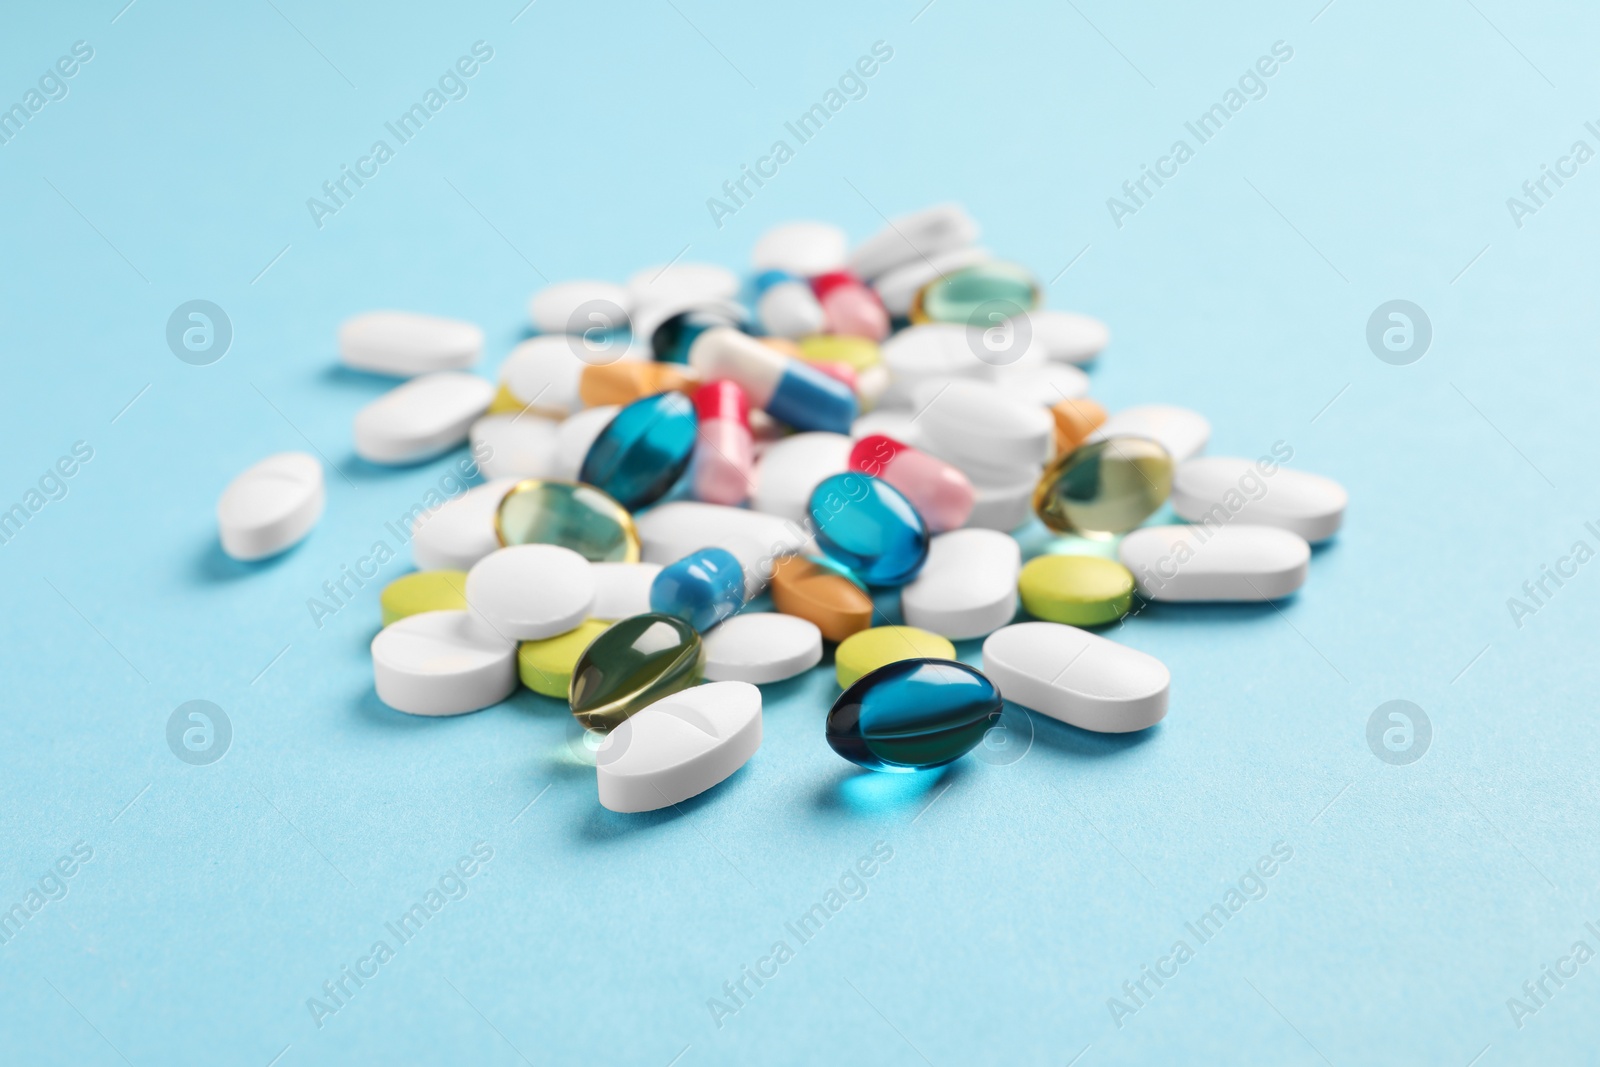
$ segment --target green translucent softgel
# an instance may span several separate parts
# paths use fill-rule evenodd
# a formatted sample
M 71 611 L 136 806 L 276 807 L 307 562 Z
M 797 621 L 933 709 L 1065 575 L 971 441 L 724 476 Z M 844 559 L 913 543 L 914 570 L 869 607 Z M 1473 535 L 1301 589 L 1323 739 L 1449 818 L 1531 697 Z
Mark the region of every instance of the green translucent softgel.
M 569 701 L 572 713 L 586 729 L 609 730 L 658 699 L 698 684 L 703 675 L 704 649 L 699 634 L 686 621 L 670 615 L 650 613 L 618 621 L 594 639 L 580 655 L 572 672 Z
M 1162 506 L 1170 494 L 1174 466 L 1170 456 L 1158 442 L 1142 437 L 1118 436 L 1081 446 L 1061 456 L 1046 468 L 1032 498 L 1035 512 L 1048 527 L 1059 532 L 1071 532 L 1103 537 L 1132 530 Z

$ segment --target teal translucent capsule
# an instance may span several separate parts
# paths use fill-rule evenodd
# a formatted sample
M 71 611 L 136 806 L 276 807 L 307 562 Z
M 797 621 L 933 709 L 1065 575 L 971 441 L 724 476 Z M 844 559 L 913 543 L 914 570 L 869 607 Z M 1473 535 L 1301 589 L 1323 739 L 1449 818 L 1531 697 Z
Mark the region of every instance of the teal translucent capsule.
M 668 392 L 640 399 L 624 407 L 601 432 L 586 453 L 580 472 L 580 480 L 603 490 L 630 511 L 654 502 L 666 494 L 683 474 L 692 459 L 697 435 L 697 420 L 692 402 L 680 392 Z
M 652 612 L 674 616 L 685 620 L 697 631 L 703 633 L 744 607 L 746 584 L 742 566 L 732 553 L 722 548 L 710 547 L 693 553 L 663 568 L 654 579 L 650 591 L 650 607 Z
M 916 577 L 927 557 L 929 537 L 924 521 L 911 503 L 897 490 L 884 481 L 862 473 L 849 472 L 825 478 L 813 491 L 809 503 L 817 542 L 824 552 L 869 586 L 898 586 Z
M 861 677 L 842 693 L 827 715 L 825 735 L 830 747 L 845 759 L 871 770 L 901 772 L 931 768 L 951 763 L 975 747 L 1001 716 L 1004 707 L 998 690 L 979 670 L 952 660 L 912 659 L 890 663 Z

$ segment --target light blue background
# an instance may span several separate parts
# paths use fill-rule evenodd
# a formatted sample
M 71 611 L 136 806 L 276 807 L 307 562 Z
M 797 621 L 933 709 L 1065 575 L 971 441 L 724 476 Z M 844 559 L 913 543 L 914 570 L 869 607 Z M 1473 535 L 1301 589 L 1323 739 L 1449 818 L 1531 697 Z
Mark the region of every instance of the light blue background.
M 4 341 L 0 506 L 10 506 L 78 439 L 95 456 L 0 554 L 2 908 L 18 901 L 80 839 L 94 857 L 0 952 L 0 1027 L 8 1063 L 293 1065 L 360 1062 L 921 1063 L 1537 1063 L 1582 1061 L 1600 1037 L 1600 963 L 1591 962 L 1518 1030 L 1505 1003 L 1600 919 L 1593 683 L 1600 563 L 1589 563 L 1519 630 L 1505 603 L 1600 519 L 1595 470 L 1597 162 L 1516 228 L 1504 202 L 1600 119 L 1593 12 L 1486 0 L 1213 5 L 813 3 L 778 10 L 700 0 L 400 5 L 340 10 L 296 0 L 219 5 L 117 0 L 0 13 L 0 102 L 10 104 L 80 38 L 95 57 L 0 153 L 0 320 Z M 1115 635 L 1171 666 L 1171 715 L 1145 737 L 1104 739 L 1037 717 L 1021 760 L 970 757 L 942 776 L 860 777 L 821 741 L 828 672 L 769 690 L 762 751 L 733 781 L 672 815 L 623 818 L 600 809 L 560 706 L 525 693 L 492 711 L 442 722 L 405 718 L 375 701 L 366 647 L 377 625 L 377 583 L 318 630 L 305 603 L 437 480 L 446 464 L 382 471 L 353 458 L 350 417 L 386 383 L 336 369 L 335 327 L 352 312 L 391 306 L 463 317 L 486 327 L 488 374 L 523 333 L 525 299 L 548 279 L 625 276 L 676 255 L 738 267 L 765 226 L 799 216 L 835 220 L 860 240 L 893 214 L 952 198 L 968 205 L 991 248 L 1049 278 L 1048 304 L 1100 315 L 1115 333 L 1093 381 L 1104 403 L 1178 402 L 1211 418 L 1214 454 L 1260 455 L 1278 440 L 1352 491 L 1347 527 L 1283 608 L 1151 609 Z M 327 514 L 307 543 L 273 565 L 240 568 L 217 549 L 213 505 L 235 472 L 308 439 L 330 459 Z M 704 203 L 880 39 L 895 55 L 852 102 L 720 231 Z M 316 228 L 304 204 L 480 38 L 495 57 L 337 216 Z M 1119 230 L 1104 203 L 1280 39 L 1295 51 L 1268 87 Z M 305 1004 L 479 840 L 495 851 L 486 869 L 319 1030 Z M 1115 1027 L 1106 1004 L 1278 840 L 1294 858 L 1147 1006 Z M 894 858 L 720 1030 L 706 1005 L 879 840 Z M 226 359 L 203 368 L 175 360 L 162 337 L 171 309 L 196 297 L 224 306 L 236 333 Z M 1378 762 L 1363 736 L 1373 708 L 1398 697 L 1424 706 L 1437 731 L 1430 752 L 1408 768 Z M 1425 307 L 1436 337 L 1420 363 L 1390 367 L 1365 346 L 1367 316 L 1394 297 Z M 235 738 L 220 763 L 188 767 L 166 747 L 167 716 L 197 697 L 226 708 Z

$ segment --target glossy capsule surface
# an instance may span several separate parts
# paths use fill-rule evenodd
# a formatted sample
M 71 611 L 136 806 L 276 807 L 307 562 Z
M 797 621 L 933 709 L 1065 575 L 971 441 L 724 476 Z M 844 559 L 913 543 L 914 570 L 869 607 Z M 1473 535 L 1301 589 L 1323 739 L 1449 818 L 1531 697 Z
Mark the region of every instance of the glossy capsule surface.
M 826 477 L 811 493 L 808 513 L 815 524 L 815 537 L 822 550 L 870 586 L 898 586 L 915 578 L 927 557 L 929 536 L 925 522 L 905 496 L 886 482 L 866 474 L 851 472 Z
M 790 555 L 778 560 L 773 569 L 771 591 L 774 606 L 778 612 L 807 620 L 815 624 L 826 640 L 839 642 L 871 626 L 874 606 L 871 596 L 853 575 L 830 560 Z
M 622 409 L 594 440 L 584 458 L 579 480 L 600 488 L 630 510 L 653 503 L 668 492 L 687 468 L 694 454 L 697 420 L 692 403 L 680 393 L 668 392 L 635 401 Z
M 637 562 L 640 557 L 640 539 L 631 514 L 608 494 L 590 485 L 554 480 L 529 479 L 515 484 L 499 503 L 494 518 L 496 536 L 501 545 L 552 544 L 570 548 L 592 562 Z
M 1038 306 L 1039 288 L 1032 275 L 1022 267 L 1004 262 L 989 262 L 949 273 L 930 282 L 916 293 L 910 312 L 910 320 L 917 324 L 931 322 L 968 323 L 985 328 L 1021 312 L 1031 311 Z
M 818 275 L 811 280 L 811 286 L 824 312 L 826 328 L 829 333 L 870 339 L 875 342 L 883 340 L 889 333 L 890 323 L 888 314 L 878 296 L 850 272 L 840 271 Z
M 592 641 L 579 656 L 573 668 L 568 696 L 573 715 L 588 729 L 609 730 L 659 698 L 700 683 L 704 668 L 704 647 L 698 633 L 685 621 L 674 616 L 651 613 L 617 621 Z
M 1052 530 L 1102 536 L 1126 532 L 1138 526 L 1166 502 L 1172 485 L 1173 463 L 1165 448 L 1150 438 L 1117 436 L 1085 444 L 1057 458 L 1044 470 L 1033 497 L 1034 511 Z
M 882 434 L 873 434 L 860 438 L 853 447 L 849 457 L 850 468 L 882 479 L 906 496 L 924 519 L 933 534 L 961 527 L 971 514 L 975 501 L 975 490 L 967 475 L 952 465 Z
M 859 410 L 854 391 L 802 360 L 786 354 L 778 348 L 731 328 L 708 330 L 697 338 L 690 351 L 690 366 L 705 378 L 730 378 L 744 388 L 752 407 L 759 408 L 795 429 L 847 433 Z
M 696 631 L 703 633 L 744 607 L 746 582 L 742 566 L 732 553 L 723 548 L 709 547 L 695 552 L 662 568 L 653 581 L 650 591 L 650 605 L 652 612 L 678 617 L 689 623 Z
M 698 418 L 698 437 L 694 455 L 693 490 L 696 499 L 709 503 L 732 506 L 744 503 L 753 491 L 753 440 L 749 423 L 749 404 L 744 390 L 736 383 L 726 378 L 706 383 L 696 394 L 694 402 Z
M 656 328 L 649 338 L 651 350 L 655 360 L 663 363 L 684 364 L 688 362 L 688 354 L 695 339 L 708 329 L 730 326 L 733 322 L 727 315 L 715 308 L 689 310 L 669 317 Z
M 842 693 L 829 711 L 824 732 L 829 745 L 842 757 L 870 770 L 904 772 L 937 767 L 953 762 L 976 746 L 1004 710 L 998 689 L 978 670 L 953 660 L 911 659 L 891 663 L 861 677 Z

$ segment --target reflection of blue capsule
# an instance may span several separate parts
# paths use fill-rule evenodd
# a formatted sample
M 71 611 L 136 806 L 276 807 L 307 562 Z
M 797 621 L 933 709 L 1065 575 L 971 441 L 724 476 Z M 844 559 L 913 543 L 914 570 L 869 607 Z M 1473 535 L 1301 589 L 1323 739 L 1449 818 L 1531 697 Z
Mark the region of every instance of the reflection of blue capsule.
M 722 548 L 709 547 L 693 553 L 663 568 L 653 581 L 650 591 L 651 612 L 676 616 L 690 623 L 696 631 L 704 632 L 739 611 L 745 603 L 746 582 L 742 567 L 734 554 Z
M 922 518 L 901 492 L 877 478 L 857 472 L 833 475 L 817 485 L 809 499 L 810 516 L 815 525 L 817 542 L 824 551 L 866 583 L 875 586 L 900 586 L 915 577 L 927 557 L 929 536 Z
M 669 491 L 689 465 L 695 447 L 697 420 L 692 403 L 682 393 L 668 392 L 637 400 L 623 408 L 595 439 L 584 458 L 579 480 L 602 489 L 629 510 L 655 502 Z
M 954 761 L 975 747 L 998 720 L 1004 707 L 998 690 L 980 671 L 959 662 L 934 659 L 912 659 L 890 663 L 861 677 L 840 695 L 827 716 L 825 733 L 828 744 L 841 756 L 867 769 L 902 772 L 941 766 Z

